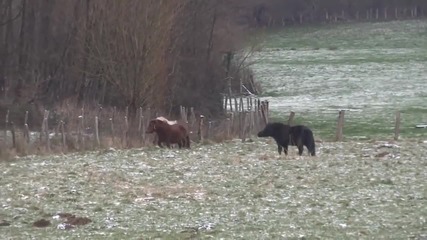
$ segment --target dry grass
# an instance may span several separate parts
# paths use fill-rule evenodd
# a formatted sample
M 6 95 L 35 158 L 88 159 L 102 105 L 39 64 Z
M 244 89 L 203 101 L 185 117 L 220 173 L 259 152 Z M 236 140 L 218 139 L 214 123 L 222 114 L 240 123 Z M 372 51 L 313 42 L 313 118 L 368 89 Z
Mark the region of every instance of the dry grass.
M 143 119 L 139 119 L 140 113 L 138 112 L 133 118 L 129 118 L 126 125 L 125 116 L 129 116 L 124 109 L 120 111 L 114 108 L 101 108 L 95 104 L 89 105 L 82 108 L 71 102 L 65 102 L 53 108 L 48 119 L 49 136 L 49 148 L 44 133 L 41 139 L 38 132 L 33 132 L 29 142 L 24 136 L 24 126 L 15 126 L 16 136 L 15 146 L 12 146 L 12 139 L 8 130 L 7 138 L 0 142 L 0 160 L 12 160 L 15 156 L 36 155 L 44 155 L 62 153 L 81 152 L 100 149 L 116 148 L 117 149 L 126 149 L 153 146 L 153 142 L 155 138 L 155 134 L 145 134 L 143 137 L 143 132 L 148 124 L 148 121 L 159 113 L 142 111 Z M 237 118 L 232 124 L 224 119 L 214 120 L 209 126 L 209 121 L 205 118 L 205 124 L 202 129 L 203 139 L 203 144 L 208 144 L 219 143 L 239 137 L 239 125 Z M 198 129 L 199 127 L 198 120 L 193 117 L 188 125 L 188 129 L 190 133 L 190 138 L 193 144 L 199 142 Z M 96 139 L 95 120 L 98 116 L 98 123 L 99 144 Z M 42 129 L 42 126 L 29 126 L 33 129 Z M 65 143 L 64 145 L 63 134 L 65 135 Z M 44 109 L 39 109 L 39 111 L 44 111 Z

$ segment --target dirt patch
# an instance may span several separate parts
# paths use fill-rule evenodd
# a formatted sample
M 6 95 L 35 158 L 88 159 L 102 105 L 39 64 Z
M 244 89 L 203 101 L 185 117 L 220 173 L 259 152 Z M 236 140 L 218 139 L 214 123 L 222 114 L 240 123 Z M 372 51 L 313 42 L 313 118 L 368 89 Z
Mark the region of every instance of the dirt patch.
M 259 156 L 259 160 L 264 160 L 262 161 L 270 160 L 270 156 L 266 154 L 261 155 Z
M 65 223 L 67 224 L 74 225 L 74 226 L 85 225 L 91 222 L 92 222 L 89 218 L 83 217 L 70 217 L 70 219 L 69 217 Z
M 69 213 L 59 213 L 53 217 L 65 220 L 65 222 L 61 223 L 59 228 L 64 229 L 70 229 L 75 227 L 76 226 L 80 226 L 85 225 L 91 222 L 92 222 L 92 220 L 88 218 L 84 217 L 78 217 L 73 214 Z
M 387 152 L 382 152 L 375 155 L 376 158 L 381 158 L 386 156 L 391 153 Z
M 37 228 L 47 227 L 52 224 L 50 222 L 50 221 L 43 219 L 39 219 L 41 220 L 38 220 L 33 223 L 33 227 L 39 227 Z
M 0 227 L 5 226 L 10 226 L 11 224 L 11 223 L 5 220 L 0 220 Z

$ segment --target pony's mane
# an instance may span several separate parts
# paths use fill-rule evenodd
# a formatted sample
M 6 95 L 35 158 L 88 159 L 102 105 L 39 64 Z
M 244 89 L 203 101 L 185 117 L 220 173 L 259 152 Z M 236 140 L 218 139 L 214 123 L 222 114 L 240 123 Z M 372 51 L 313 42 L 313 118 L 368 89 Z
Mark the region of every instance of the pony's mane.
M 157 116 L 156 120 L 159 120 L 168 124 L 169 125 L 174 125 L 178 123 L 176 120 L 172 121 L 169 120 L 162 116 L 158 117 Z

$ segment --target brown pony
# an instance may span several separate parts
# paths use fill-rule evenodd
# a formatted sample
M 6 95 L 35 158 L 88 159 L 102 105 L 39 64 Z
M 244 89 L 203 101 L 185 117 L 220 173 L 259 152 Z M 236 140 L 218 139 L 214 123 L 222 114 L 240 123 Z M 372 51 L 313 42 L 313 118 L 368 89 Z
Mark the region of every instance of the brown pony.
M 165 118 L 159 117 L 160 118 L 152 119 L 149 123 L 146 133 L 157 133 L 158 139 L 157 143 L 159 147 L 163 147 L 161 143 L 165 143 L 168 148 L 170 148 L 170 144 L 178 144 L 178 147 L 181 148 L 183 147 L 190 148 L 190 141 L 189 136 L 185 127 L 175 121 L 165 121 Z

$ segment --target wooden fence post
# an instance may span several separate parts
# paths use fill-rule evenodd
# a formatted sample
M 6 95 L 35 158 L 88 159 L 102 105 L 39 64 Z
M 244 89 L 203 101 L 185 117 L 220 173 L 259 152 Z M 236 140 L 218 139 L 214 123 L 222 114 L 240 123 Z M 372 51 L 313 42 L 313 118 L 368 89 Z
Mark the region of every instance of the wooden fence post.
M 229 139 L 230 137 L 230 133 L 231 127 L 230 122 L 230 118 L 227 118 L 226 121 L 226 138 Z
M 248 116 L 247 111 L 243 111 L 245 112 L 242 112 L 243 117 L 242 122 L 243 122 L 242 127 L 242 131 L 241 136 L 242 142 L 245 142 L 246 140 L 246 132 L 248 120 L 247 118 Z
M 293 120 L 295 115 L 295 112 L 291 111 L 291 112 L 288 119 L 288 125 L 292 125 L 293 124 Z
M 7 140 L 7 133 L 9 126 L 8 127 L 9 123 L 9 108 L 6 113 L 5 122 L 4 137 L 4 141 L 6 144 Z
M 60 123 L 60 129 L 62 138 L 62 142 L 63 150 L 64 152 L 66 148 L 66 138 L 64 125 L 64 121 L 61 120 Z
M 140 116 L 142 117 L 142 143 L 145 144 L 146 138 L 146 123 L 145 118 L 144 116 Z
M 144 136 L 142 126 L 143 128 L 143 111 L 142 107 L 139 107 L 139 112 L 138 129 L 138 135 L 142 145 L 142 142 L 143 144 L 145 138 Z
M 99 130 L 99 125 L 98 116 L 95 116 L 95 135 L 96 141 L 98 148 L 100 145 Z
M 185 121 L 184 116 L 184 112 L 183 114 L 184 110 L 182 105 L 181 104 L 179 109 L 180 111 L 180 117 L 181 121 Z
M 246 111 L 248 111 L 250 110 L 250 99 L 248 96 L 246 99 L 246 109 L 245 107 Z
M 81 113 L 82 119 L 81 118 L 82 126 L 82 131 L 84 132 L 85 127 L 84 129 L 85 123 L 85 110 L 84 105 L 81 109 Z M 83 139 L 83 143 L 84 145 L 84 141 Z
M 28 116 L 29 112 L 27 110 L 25 114 L 24 125 L 24 137 L 27 143 L 30 143 L 30 135 L 28 123 Z
M 190 121 L 189 121 L 192 127 L 194 127 L 194 125 L 196 121 L 195 113 L 194 111 L 194 107 L 190 107 Z
M 125 127 L 122 137 L 122 145 L 126 147 L 127 149 L 128 145 L 128 138 L 129 126 L 128 117 L 126 114 L 124 118 L 125 124 L 124 128 Z
M 231 112 L 230 115 L 230 138 L 233 138 L 234 130 L 234 123 L 235 125 L 234 120 L 234 112 Z
M 201 142 L 203 142 L 203 130 L 204 120 L 204 116 L 202 115 L 200 115 L 198 130 L 198 135 L 200 143 Z
M 251 138 L 254 133 L 254 125 L 255 127 L 254 118 L 254 113 L 253 111 L 249 111 L 249 131 L 248 129 L 249 133 L 249 138 Z
M 47 110 L 45 110 L 45 119 L 44 121 L 45 127 L 46 143 L 47 151 L 50 151 L 50 141 L 49 130 L 48 123 L 49 111 Z
M 395 140 L 397 141 L 399 138 L 400 131 L 401 117 L 400 111 L 396 111 L 395 122 L 394 141 Z
M 261 112 L 263 120 L 266 126 L 268 124 L 267 109 L 267 105 L 265 101 L 261 102 Z
M 109 117 L 110 125 L 111 136 L 112 138 L 112 143 L 114 144 L 115 133 L 114 128 L 114 124 L 112 116 L 110 119 Z
M 242 119 L 243 117 L 242 112 L 238 111 L 240 112 L 237 112 L 238 116 L 238 136 L 241 140 L 242 138 L 242 127 L 243 129 L 242 125 L 243 119 Z
M 339 115 L 338 119 L 336 135 L 336 141 L 342 141 L 343 139 L 343 134 L 344 120 L 344 116 L 345 110 L 341 110 L 340 112 L 339 110 Z
M 269 112 L 269 101 L 267 100 L 265 101 L 266 105 L 266 121 L 268 125 L 269 119 L 269 115 L 270 117 Z
M 208 126 L 206 134 L 206 139 L 208 139 L 212 138 L 212 121 L 208 121 Z
M 15 127 L 13 120 L 10 125 L 11 125 L 11 130 L 12 140 L 12 144 L 13 148 L 16 148 L 16 142 Z
M 83 115 L 80 115 L 78 118 L 79 122 L 78 123 L 78 132 L 77 130 L 78 137 L 78 141 L 80 145 L 80 146 L 84 146 L 84 142 L 83 131 L 84 125 L 83 120 L 84 122 L 83 117 L 84 119 Z

